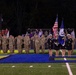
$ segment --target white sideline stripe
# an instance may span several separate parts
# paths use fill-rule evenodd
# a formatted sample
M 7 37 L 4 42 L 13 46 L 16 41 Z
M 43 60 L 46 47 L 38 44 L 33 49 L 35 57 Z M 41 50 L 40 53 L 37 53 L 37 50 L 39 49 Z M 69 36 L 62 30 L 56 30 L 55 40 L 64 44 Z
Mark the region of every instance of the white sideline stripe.
M 69 75 L 73 75 L 73 74 L 70 67 L 69 63 L 66 63 L 66 66 L 68 70 Z M 67 60 L 65 57 L 64 60 Z
M 68 70 L 69 75 L 73 75 L 73 74 L 70 67 L 69 63 L 66 63 L 66 66 Z M 65 57 L 64 60 L 67 60 Z M 61 52 L 63 51 L 61 50 L 60 50 Z

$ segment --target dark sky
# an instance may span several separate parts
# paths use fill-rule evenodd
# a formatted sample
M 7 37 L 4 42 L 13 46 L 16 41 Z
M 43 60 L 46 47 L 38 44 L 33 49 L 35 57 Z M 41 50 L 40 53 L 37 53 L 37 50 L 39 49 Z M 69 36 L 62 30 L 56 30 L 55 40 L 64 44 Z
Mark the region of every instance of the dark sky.
M 59 26 L 60 26 L 62 18 L 64 18 L 64 22 L 65 28 L 71 27 L 69 28 L 75 28 L 76 22 L 76 1 L 74 0 L 0 0 L 0 12 L 3 16 L 4 21 L 3 24 L 2 28 L 6 28 L 6 27 L 10 29 L 11 30 L 11 34 L 15 34 L 26 33 L 24 32 L 28 29 L 26 28 L 51 28 L 53 25 L 55 21 L 56 17 L 57 13 L 58 14 L 59 22 Z

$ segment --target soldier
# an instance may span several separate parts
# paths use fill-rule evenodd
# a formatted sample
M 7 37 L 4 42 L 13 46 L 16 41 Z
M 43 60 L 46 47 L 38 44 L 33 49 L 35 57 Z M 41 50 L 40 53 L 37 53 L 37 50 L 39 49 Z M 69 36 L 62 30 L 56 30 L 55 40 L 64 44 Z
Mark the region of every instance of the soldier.
M 68 51 L 68 56 L 71 56 L 72 48 L 72 41 L 73 43 L 72 36 L 69 34 L 67 34 L 66 46 L 66 48 Z
M 34 36 L 35 47 L 36 53 L 39 53 L 40 45 L 40 38 L 36 33 Z
M 8 41 L 6 36 L 4 35 L 3 34 L 2 41 L 2 48 L 4 53 L 8 52 L 7 51 L 7 47 Z
M 28 34 L 26 34 L 24 38 L 24 47 L 26 51 L 26 53 L 29 53 L 30 45 L 30 38 Z
M 60 55 L 59 54 L 59 52 L 60 46 L 58 38 L 59 40 L 58 35 L 57 33 L 54 39 L 54 48 L 56 51 L 56 56 Z
M 14 53 L 14 38 L 11 34 L 8 39 L 9 43 L 9 47 L 10 53 Z
M 42 53 L 44 53 L 45 47 L 45 39 L 46 39 L 44 35 L 42 33 L 42 36 L 40 38 L 40 44 L 42 51 Z
M 20 54 L 21 52 L 22 54 L 22 38 L 19 34 L 16 39 L 17 39 L 17 48 Z

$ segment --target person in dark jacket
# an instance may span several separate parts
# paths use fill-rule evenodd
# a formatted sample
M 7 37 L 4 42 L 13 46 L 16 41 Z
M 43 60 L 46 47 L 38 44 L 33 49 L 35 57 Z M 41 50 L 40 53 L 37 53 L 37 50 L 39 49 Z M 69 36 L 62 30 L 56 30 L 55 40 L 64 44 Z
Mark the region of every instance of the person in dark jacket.
M 50 34 L 48 38 L 48 46 L 49 52 L 49 56 L 52 56 L 52 52 L 53 46 L 53 41 L 52 34 Z
M 60 55 L 59 54 L 59 51 L 60 47 L 59 40 L 58 36 L 59 36 L 57 33 L 54 39 L 54 48 L 56 51 L 56 56 Z
M 72 42 L 73 42 L 72 38 L 70 34 L 67 34 L 66 46 L 66 48 L 68 51 L 68 56 L 71 56 L 72 48 Z

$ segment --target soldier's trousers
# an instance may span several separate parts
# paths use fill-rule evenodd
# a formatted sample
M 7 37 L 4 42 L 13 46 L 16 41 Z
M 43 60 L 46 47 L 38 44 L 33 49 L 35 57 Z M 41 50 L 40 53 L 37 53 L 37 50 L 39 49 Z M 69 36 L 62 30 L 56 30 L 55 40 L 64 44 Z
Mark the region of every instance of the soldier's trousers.
M 22 45 L 17 45 L 18 52 L 21 53 L 22 53 Z
M 28 45 L 24 45 L 26 53 L 29 53 L 30 46 Z
M 41 45 L 42 54 L 43 52 L 44 54 L 45 46 L 46 45 Z
M 39 44 L 35 44 L 36 53 L 38 54 L 40 49 L 40 45 Z
M 3 53 L 7 53 L 7 45 L 3 44 L 2 47 Z
M 14 46 L 13 45 L 9 45 L 9 47 L 10 53 L 14 53 Z

